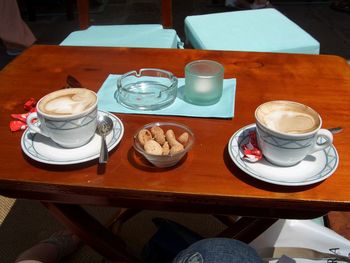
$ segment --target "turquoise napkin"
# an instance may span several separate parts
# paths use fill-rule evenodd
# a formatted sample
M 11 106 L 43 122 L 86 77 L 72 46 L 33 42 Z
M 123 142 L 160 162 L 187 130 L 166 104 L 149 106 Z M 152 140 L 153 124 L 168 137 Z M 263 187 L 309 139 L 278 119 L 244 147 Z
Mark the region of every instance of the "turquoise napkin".
M 213 105 L 207 106 L 199 106 L 191 104 L 183 100 L 181 95 L 185 82 L 185 78 L 178 78 L 178 95 L 173 104 L 163 109 L 151 111 L 133 110 L 127 108 L 121 105 L 115 100 L 114 95 L 117 88 L 117 79 L 121 76 L 110 74 L 107 78 L 98 92 L 98 108 L 101 110 L 117 113 L 140 114 L 165 115 L 179 116 L 202 117 L 227 118 L 232 118 L 234 115 L 234 108 L 236 85 L 236 79 L 224 79 L 223 84 L 223 93 L 220 101 Z

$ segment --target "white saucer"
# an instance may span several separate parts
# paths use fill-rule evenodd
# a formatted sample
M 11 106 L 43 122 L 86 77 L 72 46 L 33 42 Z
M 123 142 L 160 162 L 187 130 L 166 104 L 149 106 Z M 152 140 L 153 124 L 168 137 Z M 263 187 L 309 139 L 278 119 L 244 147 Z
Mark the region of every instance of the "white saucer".
M 333 174 L 337 167 L 339 162 L 339 157 L 337 151 L 333 145 L 321 151 L 316 152 L 305 157 L 305 159 L 296 165 L 288 167 L 283 167 L 277 166 L 263 159 L 254 163 L 247 161 L 242 158 L 244 155 L 241 149 L 242 145 L 247 143 L 249 138 L 248 136 L 249 132 L 255 130 L 255 124 L 251 124 L 240 129 L 230 138 L 228 148 L 230 156 L 233 161 L 241 170 L 255 178 L 272 184 L 290 186 L 300 186 L 313 184 L 324 180 Z
M 70 149 L 61 147 L 49 138 L 37 133 L 33 133 L 28 129 L 26 129 L 21 138 L 21 147 L 25 154 L 31 158 L 39 162 L 50 164 L 62 165 L 82 163 L 99 157 L 101 144 L 101 137 L 96 133 L 89 143 L 80 147 Z M 120 119 L 110 113 L 102 111 L 98 111 L 98 115 L 108 115 L 113 121 L 114 126 L 112 132 L 107 135 L 106 138 L 107 146 L 109 151 L 113 149 L 120 141 L 124 133 L 124 127 Z

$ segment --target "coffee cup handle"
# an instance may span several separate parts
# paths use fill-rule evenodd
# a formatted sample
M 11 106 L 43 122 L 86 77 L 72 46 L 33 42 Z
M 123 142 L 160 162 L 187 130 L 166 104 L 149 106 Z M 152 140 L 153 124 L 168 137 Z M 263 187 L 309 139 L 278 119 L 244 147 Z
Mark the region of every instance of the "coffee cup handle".
M 324 149 L 332 145 L 333 141 L 333 136 L 331 132 L 326 129 L 320 129 L 317 133 L 316 143 L 315 144 L 311 152 L 309 153 L 313 153 Z M 325 142 L 319 143 L 319 138 L 323 138 L 321 139 Z
M 32 112 L 34 113 L 29 114 L 26 120 L 27 126 L 28 124 L 29 129 L 37 133 L 39 133 L 43 135 L 48 137 L 48 135 L 40 128 L 40 124 L 39 126 L 34 124 L 31 120 L 38 119 L 38 116 L 36 112 Z

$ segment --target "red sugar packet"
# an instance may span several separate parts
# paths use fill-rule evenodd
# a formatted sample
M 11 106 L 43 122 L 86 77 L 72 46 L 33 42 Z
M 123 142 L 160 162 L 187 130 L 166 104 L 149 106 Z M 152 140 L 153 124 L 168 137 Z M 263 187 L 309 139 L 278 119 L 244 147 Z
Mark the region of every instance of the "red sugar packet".
M 10 129 L 12 132 L 17 131 L 24 130 L 28 127 L 27 126 L 24 122 L 16 120 L 17 121 L 10 121 Z
M 10 130 L 13 132 L 17 131 L 24 130 L 27 128 L 26 120 L 29 114 L 36 111 L 35 105 L 36 107 L 36 101 L 34 98 L 30 98 L 24 105 L 24 109 L 29 112 L 18 114 L 11 114 L 11 117 L 17 120 L 14 120 L 10 121 Z
M 250 131 L 249 134 L 249 139 L 247 143 L 242 145 L 242 150 L 244 154 L 243 159 L 248 161 L 251 162 L 256 162 L 262 159 L 262 153 L 258 147 L 258 145 L 256 137 L 256 132 L 254 131 Z
M 31 111 L 34 107 L 35 109 L 36 104 L 36 100 L 34 98 L 30 98 L 24 105 L 24 109 L 28 111 Z

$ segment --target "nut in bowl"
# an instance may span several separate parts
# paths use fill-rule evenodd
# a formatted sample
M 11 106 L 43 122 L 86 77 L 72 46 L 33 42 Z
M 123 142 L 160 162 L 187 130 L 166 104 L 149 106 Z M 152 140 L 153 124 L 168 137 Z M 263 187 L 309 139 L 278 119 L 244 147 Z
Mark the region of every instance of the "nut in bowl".
M 163 168 L 176 165 L 186 154 L 192 147 L 195 139 L 193 133 L 190 128 L 180 123 L 168 122 L 155 122 L 144 125 L 134 134 L 133 143 L 134 149 L 141 154 L 151 163 L 155 166 Z

